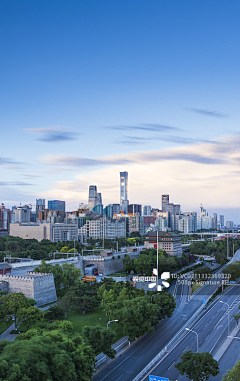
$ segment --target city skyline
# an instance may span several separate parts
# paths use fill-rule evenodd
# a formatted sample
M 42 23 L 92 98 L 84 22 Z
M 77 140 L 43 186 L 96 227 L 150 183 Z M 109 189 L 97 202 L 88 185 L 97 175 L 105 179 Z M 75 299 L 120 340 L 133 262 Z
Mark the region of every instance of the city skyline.
M 166 2 L 153 0 L 149 2 L 139 1 L 117 3 L 104 0 L 100 5 L 73 1 L 67 5 L 62 1 L 34 3 L 28 0 L 23 4 L 12 1 L 0 3 L 0 9 L 3 59 L 0 64 L 2 76 L 0 126 L 1 134 L 0 177 L 0 201 L 8 207 L 21 202 L 34 204 L 36 198 L 65 200 L 68 210 L 75 209 L 80 202 L 87 202 L 89 185 L 96 184 L 101 193 L 105 205 L 119 201 L 119 171 L 129 172 L 128 198 L 131 203 L 161 207 L 161 194 L 169 194 L 174 202 L 181 204 L 182 210 L 198 210 L 201 203 L 212 213 L 224 214 L 227 219 L 240 223 L 239 176 L 239 102 L 238 37 L 240 28 L 237 17 L 240 5 L 237 1 L 232 1 L 230 6 L 226 1 L 178 1 Z

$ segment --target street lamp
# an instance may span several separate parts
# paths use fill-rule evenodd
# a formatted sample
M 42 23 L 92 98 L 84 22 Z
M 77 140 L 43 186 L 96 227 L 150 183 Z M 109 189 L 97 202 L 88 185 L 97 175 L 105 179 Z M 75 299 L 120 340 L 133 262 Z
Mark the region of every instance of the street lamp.
M 113 321 L 108 321 L 107 325 L 107 329 L 108 328 L 111 322 L 118 322 L 118 320 L 111 320 Z
M 152 302 L 152 298 L 155 296 L 161 294 L 159 293 L 155 294 L 154 293 L 151 297 L 151 304 Z
M 240 341 L 240 337 L 231 336 L 227 336 L 228 338 L 235 339 L 239 339 Z
M 194 331 L 188 328 L 185 328 L 185 330 L 190 331 L 196 334 L 197 340 L 197 353 L 198 351 L 198 334 Z
M 228 312 L 228 335 L 230 335 L 230 330 L 229 315 L 229 310 Z M 228 303 L 221 301 L 220 302 L 220 303 L 225 304 L 228 306 L 228 311 L 229 309 L 230 308 Z

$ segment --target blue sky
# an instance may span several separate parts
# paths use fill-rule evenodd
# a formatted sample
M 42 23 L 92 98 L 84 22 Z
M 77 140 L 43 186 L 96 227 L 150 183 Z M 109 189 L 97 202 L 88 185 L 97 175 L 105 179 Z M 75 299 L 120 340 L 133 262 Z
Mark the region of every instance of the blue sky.
M 67 209 L 75 209 L 79 202 L 87 202 L 87 185 L 96 184 L 101 192 L 105 204 L 119 201 L 119 170 L 129 171 L 129 191 L 130 201 L 160 207 L 161 194 L 168 193 L 172 202 L 180 203 L 183 210 L 198 210 L 201 201 L 209 211 L 224 212 L 227 218 L 239 223 L 239 147 L 240 143 L 239 114 L 239 63 L 240 47 L 239 1 L 172 0 L 126 1 L 104 0 L 100 1 L 21 1 L 1 0 L 0 5 L 1 61 L 0 108 L 1 149 L 0 158 L 0 200 L 8 206 L 22 202 L 34 203 L 35 197 L 58 198 L 67 200 Z

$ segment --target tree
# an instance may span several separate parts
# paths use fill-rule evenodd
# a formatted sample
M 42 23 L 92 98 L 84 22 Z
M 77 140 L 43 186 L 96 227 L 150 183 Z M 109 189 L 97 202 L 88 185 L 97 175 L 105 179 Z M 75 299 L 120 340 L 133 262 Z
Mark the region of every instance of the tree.
M 51 307 L 50 307 L 46 313 L 45 313 L 44 317 L 49 320 L 62 320 L 64 316 L 64 314 L 63 310 L 60 306 L 56 305 Z
M 15 292 L 8 295 L 5 295 L 0 298 L 1 307 L 4 313 L 7 314 L 12 314 L 14 318 L 15 324 L 15 329 L 16 327 L 16 320 L 19 308 L 27 308 L 29 307 L 32 300 L 31 298 L 30 302 L 29 302 L 25 295 L 22 292 L 18 293 Z
M 43 314 L 42 311 L 35 307 L 31 307 L 33 306 L 26 308 L 20 308 L 18 311 L 17 316 L 21 323 L 26 326 L 27 330 L 28 331 L 30 327 L 34 325 L 37 321 L 39 321 L 43 318 Z
M 223 375 L 222 381 L 239 381 L 240 379 L 240 361 L 238 361 L 232 369 L 229 369 L 225 375 Z
M 102 326 L 98 325 L 94 327 L 85 326 L 83 329 L 82 334 L 84 339 L 86 343 L 92 347 L 95 356 L 102 352 L 108 356 L 110 358 L 114 358 L 116 353 L 116 351 L 111 347 L 113 343 L 114 343 L 116 339 L 116 335 L 115 332 L 110 329 L 104 328 Z
M 238 328 L 238 322 L 240 318 L 240 313 L 233 315 L 234 319 L 236 320 L 237 326 Z
M 104 308 L 105 312 L 108 316 L 109 320 L 110 320 L 111 313 L 114 308 L 114 304 L 116 303 L 116 295 L 113 289 L 112 289 L 108 292 L 106 289 L 103 293 L 103 296 L 102 301 Z
M 212 354 L 207 352 L 199 353 L 194 353 L 190 350 L 185 352 L 181 357 L 181 362 L 177 363 L 175 367 L 183 376 L 186 372 L 186 375 L 189 379 L 195 381 L 204 381 L 208 380 L 211 375 L 215 376 L 219 374 L 219 370 L 218 361 L 214 360 Z

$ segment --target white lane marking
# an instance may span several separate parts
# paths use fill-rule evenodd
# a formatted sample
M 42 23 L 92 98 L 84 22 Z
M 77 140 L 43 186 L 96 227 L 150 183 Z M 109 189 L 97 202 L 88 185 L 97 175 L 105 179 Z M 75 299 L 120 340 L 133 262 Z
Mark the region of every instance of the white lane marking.
M 168 369 L 169 371 L 170 369 L 175 363 L 174 361 Z

